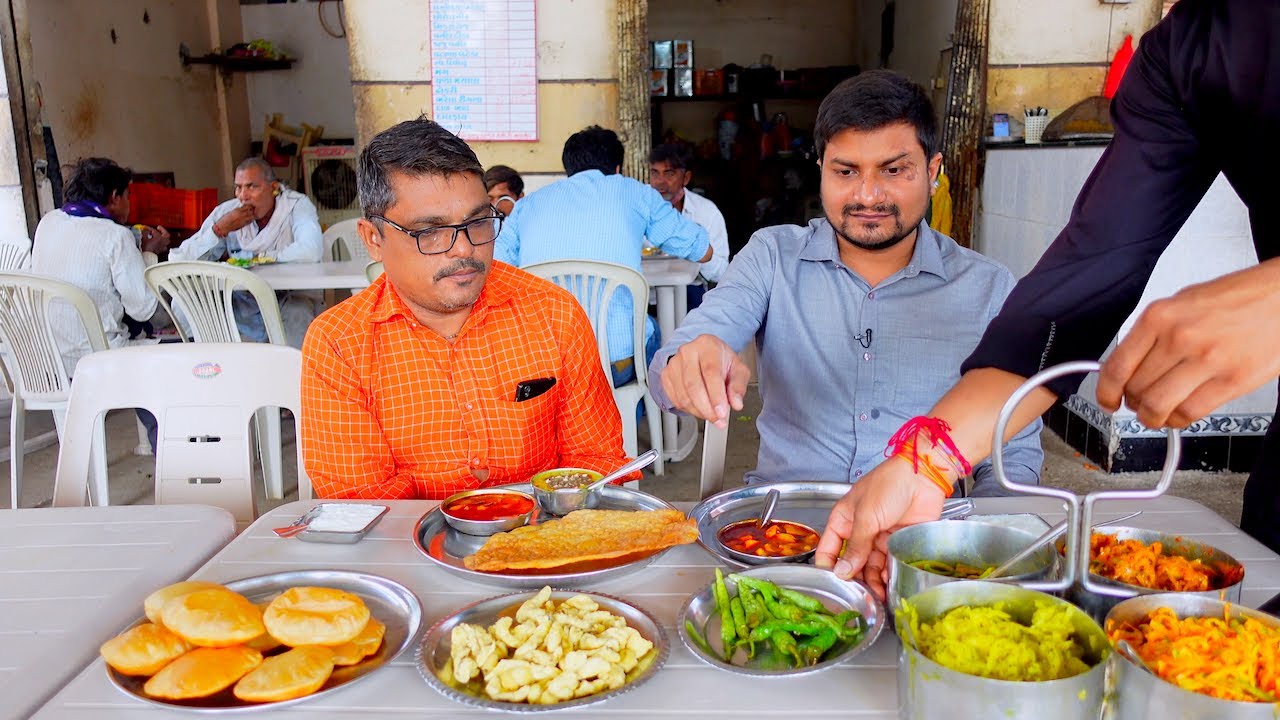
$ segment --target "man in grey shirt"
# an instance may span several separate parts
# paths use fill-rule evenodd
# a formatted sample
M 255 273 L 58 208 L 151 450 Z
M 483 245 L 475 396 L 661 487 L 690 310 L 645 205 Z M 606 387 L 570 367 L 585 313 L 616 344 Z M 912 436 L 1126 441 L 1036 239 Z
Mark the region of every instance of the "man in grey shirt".
M 823 101 L 814 127 L 820 161 L 823 217 L 803 226 L 777 226 L 759 230 L 732 262 L 720 283 L 657 353 L 650 366 L 650 386 L 658 403 L 725 426 L 731 409 L 740 410 L 750 372 L 736 355 L 754 337 L 758 353 L 759 387 L 764 406 L 757 420 L 761 441 L 757 467 L 746 475 L 747 482 L 804 480 L 855 481 L 884 460 L 888 439 L 909 419 L 924 414 L 958 380 L 960 367 L 1016 282 L 1008 269 L 932 230 L 923 219 L 941 165 L 935 116 L 923 89 L 895 72 L 873 71 L 843 82 Z M 1005 452 L 1006 470 L 1015 482 L 1038 483 L 1043 458 L 1037 421 L 1009 442 Z M 974 495 L 1002 494 L 987 462 L 974 469 Z

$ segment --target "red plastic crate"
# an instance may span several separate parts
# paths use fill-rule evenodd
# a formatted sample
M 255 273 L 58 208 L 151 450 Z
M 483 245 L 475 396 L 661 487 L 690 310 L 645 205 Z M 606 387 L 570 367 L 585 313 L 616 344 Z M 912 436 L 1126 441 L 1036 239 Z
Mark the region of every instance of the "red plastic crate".
M 191 230 L 198 229 L 205 219 L 218 203 L 216 188 L 208 188 L 197 190 L 176 189 L 153 183 L 130 183 L 130 208 L 129 223 Z

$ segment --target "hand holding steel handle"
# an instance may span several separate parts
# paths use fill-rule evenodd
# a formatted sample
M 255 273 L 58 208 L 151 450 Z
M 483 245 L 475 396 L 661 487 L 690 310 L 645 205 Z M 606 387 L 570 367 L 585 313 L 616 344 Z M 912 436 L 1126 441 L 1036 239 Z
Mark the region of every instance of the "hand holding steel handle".
M 1012 482 L 1006 476 L 1003 458 L 1003 440 L 1007 426 L 1017 406 L 1034 390 L 1052 380 L 1071 374 L 1097 372 L 1102 366 L 1096 361 L 1073 361 L 1049 368 L 1034 375 L 1016 390 L 1001 409 L 995 425 L 991 457 L 993 474 L 1002 487 L 1018 493 L 1057 498 L 1067 504 L 1067 562 L 1063 577 L 1056 581 L 1022 583 L 1022 587 L 1049 592 L 1066 590 L 1078 581 L 1086 590 L 1108 596 L 1128 597 L 1134 594 L 1123 588 L 1095 583 L 1089 578 L 1090 532 L 1094 504 L 1100 500 L 1137 500 L 1158 498 L 1168 490 L 1180 459 L 1180 430 L 1167 427 L 1168 446 L 1162 474 L 1156 486 L 1149 490 L 1121 490 L 1090 493 L 1083 498 L 1067 490 Z

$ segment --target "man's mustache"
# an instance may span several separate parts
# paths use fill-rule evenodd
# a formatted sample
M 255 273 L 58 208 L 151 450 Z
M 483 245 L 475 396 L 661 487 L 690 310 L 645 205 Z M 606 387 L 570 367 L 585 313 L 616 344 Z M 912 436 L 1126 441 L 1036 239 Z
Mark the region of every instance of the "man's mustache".
M 434 276 L 434 281 L 439 281 L 465 270 L 473 270 L 479 272 L 483 272 L 485 268 L 484 264 L 471 258 L 461 258 L 437 272 Z
M 900 213 L 900 208 L 894 204 L 881 204 L 875 205 L 849 204 L 844 206 L 843 210 L 843 214 L 847 215 L 868 212 L 876 214 L 885 214 L 897 217 Z

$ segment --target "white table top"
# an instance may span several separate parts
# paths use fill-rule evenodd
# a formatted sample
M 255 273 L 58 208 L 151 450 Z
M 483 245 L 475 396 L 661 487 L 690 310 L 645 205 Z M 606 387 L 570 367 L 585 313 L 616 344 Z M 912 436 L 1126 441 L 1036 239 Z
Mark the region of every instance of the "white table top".
M 325 290 L 332 289 L 361 289 L 369 285 L 365 272 L 366 261 L 358 260 L 309 263 L 277 263 L 253 267 L 254 273 L 266 281 L 274 290 L 288 290 L 311 289 Z
M 579 717 L 693 717 L 709 720 L 740 720 L 744 717 L 824 717 L 897 718 L 897 639 L 886 631 L 873 648 L 848 663 L 817 674 L 765 681 L 727 673 L 702 663 L 683 647 L 674 628 L 676 617 L 689 595 L 709 583 L 717 560 L 695 544 L 674 549 L 642 571 L 590 588 L 627 598 L 654 614 L 665 627 L 673 648 L 668 662 L 654 677 L 635 690 L 574 714 Z M 415 521 L 435 503 L 423 501 L 392 501 L 390 512 L 363 542 L 353 545 L 323 545 L 276 538 L 269 529 L 288 523 L 315 502 L 303 501 L 281 507 L 260 519 L 196 573 L 201 580 L 226 581 L 284 570 L 335 568 L 375 573 L 400 581 L 416 593 L 423 603 L 424 629 L 471 602 L 504 593 L 502 589 L 473 583 L 444 573 L 419 555 L 411 537 Z M 449 701 L 426 685 L 416 670 L 412 651 L 406 651 L 370 680 L 316 701 L 272 712 L 272 718 L 396 717 L 439 718 L 491 714 Z M 1099 504 L 1099 520 L 1144 508 L 1144 514 L 1125 523 L 1205 540 L 1235 556 L 1246 564 L 1245 603 L 1255 606 L 1280 589 L 1280 558 L 1201 505 L 1183 499 L 1167 497 L 1142 504 L 1130 501 Z M 111 687 L 100 659 L 89 666 L 34 717 L 46 719 L 182 718 L 187 714 L 147 706 Z M 1051 523 L 1063 519 L 1059 504 L 1049 499 L 977 499 L 979 513 L 1039 512 Z
M 219 508 L 189 505 L 96 507 L 6 510 L 0 513 L 0 712 L 0 718 L 27 718 L 97 655 L 97 646 L 141 615 L 143 599 L 154 589 L 187 577 L 234 536 L 235 524 L 231 514 Z
M 653 257 L 642 257 L 641 270 L 650 287 L 667 286 L 687 286 L 695 281 L 700 270 L 700 265 L 685 259 L 664 255 Z

